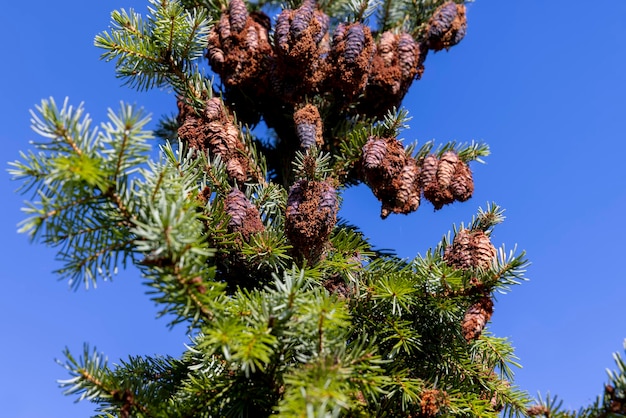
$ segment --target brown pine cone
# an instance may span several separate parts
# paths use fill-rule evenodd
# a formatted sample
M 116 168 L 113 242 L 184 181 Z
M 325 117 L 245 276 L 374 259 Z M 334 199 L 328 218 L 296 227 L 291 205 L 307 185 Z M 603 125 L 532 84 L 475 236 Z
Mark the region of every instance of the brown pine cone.
M 320 147 L 323 143 L 322 129 L 323 129 L 321 118 L 317 107 L 311 104 L 307 104 L 294 112 L 294 122 L 296 126 L 296 131 L 301 147 L 306 150 L 307 149 L 314 145 Z
M 472 174 L 467 163 L 459 161 L 456 168 L 455 174 L 450 185 L 450 189 L 455 200 L 462 202 L 466 201 L 472 196 L 474 189 L 474 184 Z
M 493 311 L 493 301 L 489 296 L 485 296 L 470 306 L 466 312 L 462 322 L 462 330 L 464 338 L 468 342 L 478 339 L 492 315 Z
M 331 51 L 331 61 L 333 65 L 332 87 L 337 89 L 344 94 L 346 102 L 349 102 L 364 91 L 367 83 L 375 48 L 374 42 L 369 27 L 358 22 L 356 23 L 342 23 L 338 25 L 333 36 Z
M 361 159 L 362 175 L 367 184 L 374 188 L 386 187 L 401 171 L 406 164 L 407 158 L 405 150 L 402 143 L 395 138 L 380 138 L 371 136 L 363 147 L 363 154 Z
M 406 33 L 402 33 L 399 37 L 397 49 L 398 49 L 398 57 L 403 79 L 406 82 L 415 78 L 419 71 L 421 64 L 420 59 L 421 57 L 419 44 L 414 40 L 412 36 Z
M 448 1 L 437 8 L 429 21 L 426 36 L 429 49 L 437 51 L 444 49 L 448 49 L 461 41 L 465 35 L 467 28 L 466 9 L 464 4 L 457 4 L 453 1 Z
M 466 270 L 472 268 L 488 269 L 492 263 L 497 254 L 496 250 L 489 238 L 482 230 L 474 230 L 462 229 L 457 232 L 452 243 L 445 250 L 444 257 L 444 261 L 455 268 Z
M 381 57 L 383 64 L 387 67 L 393 66 L 398 58 L 396 50 L 398 42 L 397 35 L 390 31 L 385 31 L 380 37 L 377 48 L 376 54 Z
M 230 28 L 232 31 L 237 33 L 242 31 L 246 23 L 248 16 L 248 12 L 245 4 L 243 0 L 230 0 L 228 10 Z
M 311 263 L 317 262 L 326 250 L 328 238 L 335 225 L 338 208 L 338 201 L 335 189 L 330 180 L 319 181 L 298 180 L 290 189 L 288 195 L 285 223 L 286 234 L 293 247 L 294 255 L 298 258 L 302 258 Z
M 472 231 L 471 243 L 472 257 L 472 265 L 484 269 L 488 269 L 492 263 L 497 254 L 497 251 L 486 234 L 480 230 Z
M 470 269 L 473 265 L 473 257 L 471 243 L 471 232 L 467 229 L 460 229 L 456 234 L 451 244 L 446 247 L 444 255 L 444 261 L 450 265 L 458 269 Z
M 247 242 L 252 234 L 260 232 L 264 230 L 264 226 L 262 223 L 258 209 L 248 200 L 244 193 L 237 189 L 232 189 L 225 199 L 225 211 L 230 217 L 228 228 L 230 232 L 239 232 Z
M 436 155 L 431 154 L 424 158 L 421 171 L 420 178 L 421 187 L 424 188 L 428 187 L 432 184 L 437 182 L 437 173 L 439 164 L 439 160 Z
M 458 161 L 459 161 L 457 154 L 453 151 L 447 151 L 440 158 L 438 167 L 437 172 L 437 180 L 439 188 L 447 188 L 450 184 L 455 173 Z

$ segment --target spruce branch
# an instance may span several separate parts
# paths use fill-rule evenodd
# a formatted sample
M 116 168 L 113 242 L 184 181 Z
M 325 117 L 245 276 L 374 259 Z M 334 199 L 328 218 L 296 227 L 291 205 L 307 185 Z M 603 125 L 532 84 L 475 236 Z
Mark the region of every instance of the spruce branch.
M 91 119 L 84 112 L 82 105 L 76 108 L 69 105 L 67 98 L 60 109 L 52 98 L 37 107 L 38 113 L 32 112 L 33 129 L 48 141 L 34 143 L 39 153 L 22 154 L 26 161 L 13 163 L 10 172 L 14 178 L 24 182 L 23 192 L 36 187 L 38 200 L 28 202 L 25 211 L 31 216 L 22 222 L 20 230 L 48 245 L 59 247 L 58 255 L 65 265 L 56 272 L 69 279 L 70 284 L 75 287 L 80 283 L 95 285 L 98 275 L 108 279 L 115 273 L 119 260 L 123 265 L 133 253 L 132 239 L 128 235 L 135 218 L 130 190 L 134 188 L 137 179 L 131 177 L 147 159 L 146 140 L 152 136 L 144 128 L 149 119 L 138 110 L 122 103 L 120 113 L 109 112 L 109 122 L 99 128 L 91 128 Z
M 525 252 L 516 253 L 516 249 L 510 250 L 508 254 L 503 244 L 498 250 L 496 260 L 491 270 L 487 273 L 487 277 L 483 279 L 486 284 L 493 284 L 495 289 L 500 293 L 505 294 L 510 290 L 510 286 L 514 285 L 518 285 L 523 281 L 528 279 L 525 277 L 526 269 L 529 263 L 525 256 Z
M 212 94 L 212 85 L 201 73 L 200 69 L 194 61 L 203 56 L 210 24 L 210 20 L 206 9 L 200 8 L 185 10 L 182 4 L 175 0 L 162 2 L 155 0 L 151 0 L 147 20 L 132 10 L 128 12 L 124 10 L 111 12 L 111 30 L 97 35 L 94 42 L 96 46 L 105 50 L 101 57 L 106 61 L 116 60 L 116 69 L 118 77 L 122 78 L 130 87 L 143 90 L 170 85 L 178 95 L 198 101 Z
M 79 395 L 78 401 L 83 400 L 106 399 L 112 397 L 112 390 L 109 386 L 107 376 L 109 370 L 106 359 L 94 349 L 93 352 L 86 343 L 83 348 L 83 354 L 77 360 L 66 347 L 64 351 L 65 363 L 57 359 L 57 363 L 66 369 L 72 378 L 58 381 L 60 387 L 64 390 L 64 394 L 69 395 Z

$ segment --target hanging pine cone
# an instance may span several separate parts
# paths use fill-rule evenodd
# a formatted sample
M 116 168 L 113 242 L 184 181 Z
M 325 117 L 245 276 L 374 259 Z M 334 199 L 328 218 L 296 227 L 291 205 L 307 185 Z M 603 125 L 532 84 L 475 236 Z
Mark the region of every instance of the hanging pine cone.
M 444 49 L 448 49 L 461 41 L 465 35 L 467 28 L 466 9 L 464 4 L 457 4 L 453 1 L 448 1 L 437 8 L 428 23 L 426 37 L 429 49 L 437 51 Z
M 459 159 L 455 151 L 446 151 L 439 160 L 435 155 L 431 154 L 423 160 L 420 178 L 420 185 L 424 193 L 424 197 L 432 203 L 436 210 L 440 209 L 445 205 L 449 204 L 455 201 L 466 201 L 472 196 L 474 188 L 473 180 L 471 171 L 466 163 Z
M 211 156 L 219 155 L 224 163 L 229 178 L 243 185 L 248 176 L 249 164 L 244 145 L 239 136 L 239 130 L 234 124 L 231 117 L 225 110 L 220 98 L 210 98 L 207 103 L 203 112 L 200 116 L 188 105 L 181 100 L 178 101 L 179 113 L 177 120 L 179 124 L 178 133 L 179 138 L 191 148 L 208 151 Z
M 290 26 L 290 33 L 293 39 L 299 39 L 304 33 L 308 28 L 312 20 L 316 5 L 314 0 L 305 0 L 301 5 L 295 12 Z
M 339 24 L 333 35 L 331 54 L 331 61 L 333 65 L 333 70 L 332 85 L 344 94 L 346 100 L 350 101 L 364 91 L 370 71 L 375 45 L 369 27 L 358 22 L 349 24 L 343 23 Z
M 470 244 L 471 242 L 471 232 L 467 229 L 461 229 L 456 234 L 451 245 L 448 245 L 445 250 L 444 257 L 444 261 L 448 264 L 458 269 L 470 269 L 473 265 L 473 256 Z
M 493 300 L 488 296 L 484 296 L 478 301 L 471 305 L 466 312 L 461 324 L 462 328 L 462 332 L 465 339 L 468 342 L 478 339 L 492 315 L 493 311 Z
M 270 19 L 262 13 L 257 12 L 248 14 L 244 0 L 231 0 L 227 11 L 221 17 L 218 23 L 209 31 L 206 55 L 213 70 L 220 75 L 221 79 L 228 88 L 238 87 L 250 90 L 249 94 L 256 96 L 263 94 L 267 90 L 268 82 L 267 74 L 272 55 L 272 50 L 269 40 Z
M 407 156 L 402 143 L 395 138 L 381 138 L 371 136 L 363 147 L 363 152 L 361 160 L 361 164 L 363 177 L 367 184 L 374 188 L 379 188 L 386 185 L 401 172 L 402 168 L 406 165 Z
M 293 246 L 293 250 L 296 257 L 305 259 L 312 264 L 318 261 L 326 249 L 328 238 L 336 223 L 336 217 L 338 209 L 338 201 L 336 191 L 330 181 L 318 181 L 298 180 L 290 189 L 288 195 L 285 223 L 286 235 Z
M 416 76 L 420 75 L 423 70 L 422 64 L 426 54 L 420 54 L 420 45 L 414 40 L 412 36 L 406 33 L 402 33 L 399 37 L 397 49 L 398 49 L 398 59 L 402 75 L 402 79 L 406 82 L 412 81 Z
M 380 57 L 385 67 L 390 67 L 394 65 L 398 58 L 396 53 L 397 47 L 398 42 L 397 35 L 390 31 L 386 31 L 381 34 L 376 50 L 376 56 Z
M 363 154 L 360 162 L 362 178 L 371 189 L 375 196 L 382 202 L 381 217 L 385 218 L 391 213 L 401 213 L 406 214 L 417 210 L 420 202 L 419 173 L 419 168 L 413 158 L 407 156 L 402 144 L 396 138 L 386 138 L 370 137 L 363 148 Z
M 275 66 L 271 71 L 271 81 L 275 94 L 287 102 L 297 102 L 302 97 L 312 92 L 317 92 L 328 72 L 327 63 L 325 59 L 329 49 L 328 40 L 329 17 L 322 12 L 316 9 L 315 0 L 305 0 L 297 10 L 284 9 L 277 18 L 274 34 L 274 48 L 276 52 L 277 60 Z
M 456 234 L 451 245 L 446 248 L 444 254 L 444 261 L 450 265 L 458 269 L 465 269 L 475 268 L 488 269 L 496 256 L 497 252 L 487 235 L 481 230 L 475 230 L 461 229 Z
M 448 187 L 451 183 L 456 170 L 456 167 L 459 160 L 457 154 L 453 151 L 446 151 L 441 157 L 439 161 L 437 172 L 437 179 L 439 187 L 443 189 Z
M 426 187 L 429 185 L 437 182 L 437 171 L 439 163 L 439 160 L 436 155 L 430 154 L 424 158 L 422 165 L 421 173 L 420 178 L 420 182 L 422 183 L 422 187 Z
M 488 269 L 492 263 L 497 254 L 497 251 L 486 234 L 480 230 L 476 230 L 472 232 L 471 241 L 471 245 L 473 256 L 473 265 L 483 269 Z
M 228 10 L 228 14 L 230 27 L 231 31 L 236 32 L 241 32 L 245 26 L 248 15 L 247 9 L 245 4 L 243 0 L 230 0 Z
M 252 234 L 260 232 L 264 230 L 264 226 L 261 221 L 259 212 L 255 205 L 248 200 L 244 193 L 237 189 L 232 189 L 225 199 L 225 211 L 230 217 L 228 228 L 230 232 L 236 232 L 240 233 L 245 241 L 248 241 Z
M 456 170 L 449 187 L 455 200 L 462 202 L 466 201 L 472 196 L 474 189 L 474 184 L 471 170 L 469 168 L 468 164 L 458 160 Z
M 300 141 L 301 148 L 307 149 L 314 145 L 320 147 L 323 143 L 322 129 L 323 131 L 322 121 L 317 107 L 311 104 L 307 104 L 294 112 L 294 121 L 298 138 Z

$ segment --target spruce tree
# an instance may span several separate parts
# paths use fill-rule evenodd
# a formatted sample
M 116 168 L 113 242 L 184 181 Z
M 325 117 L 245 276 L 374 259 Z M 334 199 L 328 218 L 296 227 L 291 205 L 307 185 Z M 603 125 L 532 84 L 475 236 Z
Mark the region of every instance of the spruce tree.
M 471 166 L 490 153 L 486 143 L 404 143 L 400 138 L 410 118 L 401 103 L 411 85 L 422 76 L 428 55 L 454 47 L 468 30 L 464 0 L 322 0 L 318 1 L 150 0 L 146 11 L 114 10 L 109 28 L 94 39 L 105 61 L 114 61 L 117 76 L 138 91 L 164 87 L 172 92 L 177 116 L 163 118 L 154 132 L 147 129 L 149 119 L 136 107 L 124 104 L 95 127 L 83 107 L 44 99 L 33 113 L 33 128 L 43 139 L 11 166 L 11 173 L 32 196 L 21 230 L 37 241 L 57 248 L 63 266 L 56 272 L 74 287 L 95 285 L 130 263 L 139 268 L 151 297 L 172 324 L 187 327 L 190 339 L 181 358 L 140 356 L 109 366 L 100 353 L 86 345 L 80 355 L 66 351 L 62 363 L 70 377 L 60 382 L 66 393 L 97 403 L 102 416 L 134 417 L 325 416 L 401 417 L 539 415 L 559 410 L 552 399 L 529 408 L 529 396 L 514 385 L 511 366 L 518 366 L 510 342 L 485 331 L 492 314 L 494 294 L 521 282 L 527 262 L 523 254 L 493 247 L 489 235 L 504 218 L 501 207 L 490 203 L 448 233 L 425 254 L 408 261 L 374 247 L 357 227 L 337 217 L 344 189 L 365 183 L 380 202 L 382 218 L 415 212 L 423 204 L 437 209 L 470 199 L 474 190 Z M 624 407 L 623 361 L 596 410 Z M 155 153 L 150 139 L 161 138 Z

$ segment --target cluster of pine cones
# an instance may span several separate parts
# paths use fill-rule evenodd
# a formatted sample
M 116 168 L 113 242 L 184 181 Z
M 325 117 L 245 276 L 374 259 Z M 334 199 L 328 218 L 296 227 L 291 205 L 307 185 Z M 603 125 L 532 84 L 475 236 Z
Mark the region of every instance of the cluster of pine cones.
M 334 100 L 348 106 L 358 101 L 357 111 L 367 116 L 379 116 L 400 103 L 414 79 L 420 77 L 424 69 L 423 64 L 429 50 L 447 49 L 461 41 L 466 31 L 465 5 L 449 1 L 438 7 L 428 22 L 424 37 L 417 42 L 410 34 L 388 31 L 373 35 L 369 27 L 361 23 L 340 23 L 330 35 L 330 18 L 317 8 L 314 0 L 305 0 L 296 10 L 286 9 L 279 14 L 271 36 L 271 19 L 261 12 L 249 13 L 243 0 L 230 0 L 229 6 L 209 34 L 207 57 L 212 68 L 221 78 L 227 88 L 239 89 L 244 95 L 255 98 L 273 97 L 279 103 L 293 104 L 301 103 L 306 96 L 330 94 Z
M 364 146 L 360 166 L 361 178 L 372 190 L 374 194 L 382 203 L 381 215 L 384 219 L 391 213 L 399 213 L 406 214 L 416 210 L 419 206 L 421 194 L 438 209 L 455 201 L 466 201 L 471 197 L 474 189 L 472 174 L 467 163 L 460 160 L 456 152 L 447 150 L 441 157 L 431 154 L 418 161 L 407 155 L 403 145 L 395 138 L 386 138 L 370 137 Z
M 308 97 L 329 94 L 342 110 L 350 106 L 366 116 L 380 116 L 401 102 L 413 80 L 421 76 L 427 52 L 451 47 L 462 39 L 466 30 L 465 6 L 450 0 L 439 6 L 427 23 L 427 29 L 419 41 L 407 33 L 388 31 L 373 34 L 369 27 L 359 22 L 338 24 L 331 33 L 331 19 L 316 6 L 315 0 L 305 0 L 297 9 L 285 9 L 278 15 L 273 30 L 270 18 L 261 12 L 249 12 L 243 0 L 230 0 L 219 21 L 209 32 L 207 57 L 212 68 L 221 78 L 228 91 L 238 91 L 260 103 L 282 104 L 284 109 L 292 109 L 293 126 L 301 150 L 324 145 L 322 118 L 317 106 L 306 102 Z M 452 150 L 440 156 L 430 155 L 419 162 L 407 155 L 401 143 L 394 138 L 372 138 L 364 145 L 359 174 L 383 203 L 382 217 L 392 213 L 408 213 L 418 208 L 422 194 L 438 209 L 449 202 L 467 200 L 473 192 L 473 181 L 468 167 Z M 239 128 L 235 123 L 231 109 L 244 115 L 231 100 L 227 107 L 219 97 L 207 99 L 204 109 L 199 113 L 183 101 L 179 101 L 178 136 L 190 147 L 221 157 L 233 190 L 225 199 L 225 210 L 230 216 L 228 230 L 239 233 L 246 242 L 251 234 L 264 230 L 258 210 L 239 189 L 247 182 L 257 180 Z M 322 256 L 329 236 L 336 222 L 338 207 L 337 193 L 331 181 L 298 180 L 289 188 L 285 219 L 286 234 L 294 249 L 294 255 L 312 262 Z M 277 106 L 266 106 L 266 112 L 275 112 Z
M 443 258 L 446 263 L 458 269 L 465 270 L 476 268 L 486 270 L 491 266 L 496 256 L 497 252 L 488 235 L 482 229 L 460 229 L 456 234 L 451 245 L 446 247 Z M 467 310 L 461 323 L 461 327 L 464 338 L 469 342 L 478 339 L 493 313 L 493 301 L 491 296 L 479 285 L 474 288 L 478 298 Z

